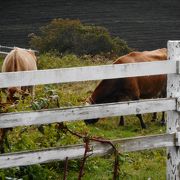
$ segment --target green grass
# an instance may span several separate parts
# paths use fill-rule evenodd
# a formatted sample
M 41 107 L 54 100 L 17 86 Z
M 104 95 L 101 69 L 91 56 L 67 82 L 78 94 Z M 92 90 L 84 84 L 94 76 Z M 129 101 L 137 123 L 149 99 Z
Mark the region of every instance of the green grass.
M 83 105 L 86 99 L 97 85 L 98 81 L 90 81 L 88 82 L 73 83 L 39 86 L 36 87 L 36 95 L 33 104 L 31 97 L 28 97 L 24 100 L 20 100 L 16 106 L 8 106 L 2 109 L 1 112 L 31 111 L 34 109 L 58 108 L 57 99 L 52 101 L 51 96 L 57 96 L 60 107 L 67 107 Z M 166 131 L 165 127 L 160 126 L 159 122 L 151 122 L 151 114 L 143 115 L 148 128 L 144 130 L 141 129 L 139 121 L 135 116 L 126 116 L 126 123 L 124 127 L 118 126 L 119 117 L 104 118 L 94 125 L 85 126 L 87 125 L 81 120 L 77 122 L 67 122 L 66 125 L 72 130 L 80 133 L 98 137 L 102 137 L 106 139 L 113 139 L 163 133 Z M 64 133 L 56 129 L 56 124 L 44 125 L 44 134 L 38 131 L 37 126 L 23 127 L 18 127 L 8 132 L 8 139 L 10 144 L 10 148 L 6 147 L 6 152 L 13 152 L 25 150 L 32 150 L 42 148 L 54 147 L 72 144 L 82 143 L 84 141 L 68 133 Z M 124 153 L 120 162 L 120 175 L 121 179 L 140 179 L 144 180 L 149 178 L 154 179 L 165 179 L 166 169 L 166 153 L 165 149 L 159 149 L 157 150 L 150 150 L 131 153 Z M 39 180 L 50 179 L 63 179 L 63 174 L 64 162 L 53 162 L 46 164 L 29 166 L 20 168 L 20 167 L 6 169 L 4 170 L 0 170 L 0 179 L 5 179 L 5 176 L 27 179 L 35 179 Z M 40 69 L 79 66 L 105 64 L 113 62 L 101 57 L 78 57 L 74 55 L 68 55 L 64 57 L 50 54 L 45 54 L 40 56 L 38 63 Z M 85 180 L 107 180 L 112 179 L 114 156 L 112 155 L 107 155 L 104 157 L 89 157 L 85 165 L 85 174 L 83 178 Z M 70 160 L 68 168 L 68 180 L 75 180 L 78 176 L 80 164 L 81 160 Z M 3 99 L 6 99 L 5 95 L 3 93 Z
M 2 55 L 0 55 L 0 67 L 2 67 L 3 62 L 3 58 L 4 59 Z M 0 70 L 1 72 L 1 68 Z

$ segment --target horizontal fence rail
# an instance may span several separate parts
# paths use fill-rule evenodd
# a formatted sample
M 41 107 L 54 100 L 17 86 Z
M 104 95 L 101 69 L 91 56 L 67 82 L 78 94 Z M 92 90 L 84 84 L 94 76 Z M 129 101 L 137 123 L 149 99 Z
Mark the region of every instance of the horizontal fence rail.
M 0 49 L 10 49 L 11 50 L 15 48 L 16 47 L 12 47 L 1 45 L 0 44 Z
M 0 50 L 0 54 L 5 55 L 9 54 L 7 53 L 9 52 L 1 51 Z
M 74 145 L 63 147 L 46 149 L 42 150 L 30 151 L 14 153 L 9 153 L 2 155 L 0 155 L 0 168 L 5 168 L 9 167 L 22 166 L 35 164 L 40 163 L 46 163 L 54 161 L 60 161 L 65 160 L 67 156 L 69 160 L 70 159 L 78 159 L 83 157 L 85 148 L 83 144 L 79 145 Z M 146 136 L 139 137 L 120 139 L 109 141 L 111 142 L 115 145 L 118 145 L 118 151 L 121 152 L 131 152 L 139 150 L 151 149 L 164 147 L 175 146 L 175 138 L 176 138 L 175 134 L 162 134 L 158 135 Z M 112 153 L 112 147 L 110 144 L 100 143 L 91 143 L 89 147 L 91 149 L 88 153 L 88 155 L 97 156 L 102 156 L 108 153 Z
M 124 64 L 119 64 L 107 65 L 83 67 L 70 68 L 66 68 L 47 70 L 26 71 L 20 72 L 16 72 L 0 73 L 0 88 L 3 88 L 15 86 L 25 86 L 30 85 L 49 84 L 56 83 L 75 82 L 93 80 L 111 79 L 118 78 L 133 77 L 149 75 L 172 74 L 177 73 L 177 61 L 155 61 L 153 62 L 132 63 Z
M 1 45 L 0 46 L 0 50 L 3 49 L 8 49 L 9 51 L 14 49 L 15 48 L 19 48 L 21 47 L 15 47 L 17 46 L 12 47 Z M 37 53 L 39 53 L 39 51 L 30 49 L 29 47 L 29 49 L 25 48 L 21 48 L 22 49 L 27 50 L 31 50 Z
M 7 113 L 1 113 L 0 116 L 0 128 L 6 128 L 11 127 L 22 126 L 42 124 L 47 124 L 57 122 L 62 122 L 76 120 L 88 119 L 101 117 L 109 117 L 121 115 L 139 114 L 157 112 L 167 111 L 172 110 L 176 110 L 176 100 L 175 98 L 171 99 L 165 98 L 161 98 L 163 99 L 157 99 L 133 101 L 122 102 L 114 103 L 110 103 L 97 105 L 84 106 L 71 108 L 57 109 L 48 110 L 44 110 L 29 112 Z

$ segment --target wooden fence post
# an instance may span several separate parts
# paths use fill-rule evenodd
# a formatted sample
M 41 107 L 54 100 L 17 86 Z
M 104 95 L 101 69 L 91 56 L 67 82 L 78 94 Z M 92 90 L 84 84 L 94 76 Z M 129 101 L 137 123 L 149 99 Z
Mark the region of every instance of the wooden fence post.
M 167 43 L 168 49 L 168 59 L 171 60 L 177 60 L 177 74 L 172 74 L 168 75 L 167 86 L 167 97 L 173 97 L 177 98 L 177 109 L 176 111 L 168 111 L 167 114 L 167 133 L 177 133 L 177 136 L 180 129 L 180 109 L 178 106 L 180 106 L 178 102 L 179 101 L 178 97 L 180 97 L 180 41 L 168 41 L 168 45 Z M 180 178 L 180 147 L 177 142 L 176 146 L 167 148 L 167 180 L 179 180 Z M 178 139 L 175 139 L 175 141 L 177 140 L 178 142 Z

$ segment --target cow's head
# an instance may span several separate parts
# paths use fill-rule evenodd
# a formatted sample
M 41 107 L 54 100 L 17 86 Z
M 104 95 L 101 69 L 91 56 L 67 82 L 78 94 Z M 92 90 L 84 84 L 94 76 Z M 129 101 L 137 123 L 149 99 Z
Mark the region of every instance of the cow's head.
M 87 100 L 86 102 L 90 104 L 99 104 L 108 103 L 117 102 L 119 99 L 119 83 L 121 86 L 121 81 L 118 80 L 120 79 L 111 79 L 107 80 L 102 80 L 95 89 L 91 95 Z M 91 119 L 85 120 L 85 123 L 88 124 L 93 124 L 95 123 L 100 119 L 98 118 L 94 119 Z
M 84 121 L 86 125 L 91 124 L 96 124 L 94 123 L 98 122 L 99 118 L 94 118 L 96 119 L 90 119 L 84 120 Z M 89 97 L 86 101 L 85 105 L 87 106 L 92 104 L 96 104 L 94 100 L 93 101 L 92 97 Z

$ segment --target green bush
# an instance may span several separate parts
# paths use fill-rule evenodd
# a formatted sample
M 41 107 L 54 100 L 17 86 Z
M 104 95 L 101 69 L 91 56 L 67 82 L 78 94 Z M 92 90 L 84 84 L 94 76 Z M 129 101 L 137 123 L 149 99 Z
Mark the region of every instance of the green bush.
M 105 54 L 109 53 L 110 54 L 123 55 L 129 53 L 130 49 L 125 42 L 117 37 L 111 37 L 110 34 L 106 28 L 98 26 L 82 24 L 79 20 L 72 20 L 54 19 L 47 25 L 40 28 L 40 34 L 38 35 L 32 34 L 30 42 L 31 47 L 37 49 L 41 52 L 56 51 L 60 53 L 73 53 L 79 55 L 89 54 L 93 55 L 100 54 Z

